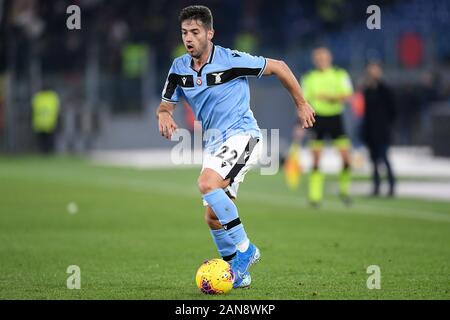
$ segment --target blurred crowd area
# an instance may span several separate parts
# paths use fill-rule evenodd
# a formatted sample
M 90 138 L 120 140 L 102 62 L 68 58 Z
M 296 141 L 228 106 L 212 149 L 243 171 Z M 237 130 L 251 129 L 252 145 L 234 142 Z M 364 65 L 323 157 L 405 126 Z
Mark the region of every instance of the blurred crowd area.
M 226 47 L 237 47 L 262 54 L 272 53 L 278 56 L 289 56 L 302 72 L 311 67 L 307 49 L 318 43 L 326 43 L 334 54 L 335 62 L 345 68 L 361 67 L 367 59 L 381 59 L 391 67 L 435 67 L 441 63 L 450 63 L 450 42 L 448 31 L 450 27 L 450 2 L 438 0 L 388 0 L 376 1 L 382 12 L 382 30 L 377 33 L 366 29 L 366 9 L 373 1 L 329 0 L 305 1 L 281 0 L 277 1 L 251 0 L 211 0 L 206 2 L 213 12 L 216 29 L 215 41 Z M 196 2 L 191 0 L 158 1 L 90 0 L 71 1 L 67 0 L 39 1 L 35 0 L 3 0 L 4 7 L 2 27 L 17 43 L 17 53 L 25 56 L 17 59 L 20 65 L 27 64 L 26 56 L 31 46 L 30 37 L 37 43 L 35 52 L 40 57 L 43 69 L 47 72 L 79 71 L 86 65 L 87 53 L 94 42 L 98 45 L 101 55 L 102 70 L 106 72 L 119 72 L 124 66 L 124 57 L 128 44 L 143 44 L 153 49 L 157 70 L 164 73 L 172 59 L 180 42 L 180 28 L 177 20 L 180 9 Z M 82 30 L 72 32 L 66 28 L 66 8 L 72 4 L 78 5 L 82 11 Z
M 63 108 L 95 110 L 103 108 L 113 113 L 139 112 L 148 107 L 149 102 L 158 97 L 173 58 L 184 53 L 181 41 L 178 15 L 181 8 L 198 2 L 185 0 L 162 1 L 84 0 L 72 1 L 0 0 L 0 84 L 0 131 L 7 121 L 25 122 L 33 94 L 44 87 L 53 87 L 60 95 Z M 212 0 L 204 2 L 214 13 L 215 43 L 251 53 L 285 60 L 298 77 L 312 67 L 310 55 L 313 47 L 319 44 L 327 46 L 333 54 L 335 64 L 350 71 L 356 92 L 364 77 L 364 67 L 368 61 L 379 61 L 384 65 L 386 80 L 395 87 L 399 117 L 396 144 L 421 144 L 430 142 L 431 105 L 437 102 L 449 103 L 450 95 L 450 2 L 438 0 L 388 0 L 376 1 L 381 10 L 381 30 L 370 30 L 366 27 L 367 7 L 373 3 L 368 0 L 269 1 L 257 0 Z M 68 15 L 65 10 L 74 3 L 81 8 L 81 30 L 68 30 L 66 26 Z M 6 116 L 6 99 L 16 112 L 16 116 Z M 11 90 L 7 99 L 6 88 Z

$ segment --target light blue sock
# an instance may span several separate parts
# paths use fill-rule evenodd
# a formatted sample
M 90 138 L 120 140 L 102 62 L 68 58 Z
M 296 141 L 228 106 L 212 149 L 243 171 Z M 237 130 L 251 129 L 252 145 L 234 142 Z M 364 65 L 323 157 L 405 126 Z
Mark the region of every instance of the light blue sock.
M 208 204 L 212 209 L 219 220 L 224 229 L 230 237 L 234 245 L 236 245 L 248 239 L 246 233 L 242 224 L 240 221 L 237 208 L 231 199 L 228 197 L 223 189 L 216 189 L 204 195 L 203 194 L 203 198 Z
M 236 252 L 236 247 L 227 232 L 223 229 L 219 229 L 217 230 L 210 230 L 211 234 L 216 245 L 219 253 L 222 258 L 227 261 L 228 261 L 233 258 Z

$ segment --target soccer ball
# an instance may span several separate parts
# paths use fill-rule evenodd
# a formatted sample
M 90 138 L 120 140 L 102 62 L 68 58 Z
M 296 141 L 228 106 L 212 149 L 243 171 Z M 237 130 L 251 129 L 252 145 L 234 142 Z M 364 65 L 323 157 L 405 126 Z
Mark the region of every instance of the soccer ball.
M 208 294 L 222 294 L 227 293 L 231 290 L 233 286 L 234 276 L 233 272 L 229 263 L 221 259 L 213 259 L 207 260 L 198 268 L 196 275 L 196 282 L 197 286 L 203 293 Z

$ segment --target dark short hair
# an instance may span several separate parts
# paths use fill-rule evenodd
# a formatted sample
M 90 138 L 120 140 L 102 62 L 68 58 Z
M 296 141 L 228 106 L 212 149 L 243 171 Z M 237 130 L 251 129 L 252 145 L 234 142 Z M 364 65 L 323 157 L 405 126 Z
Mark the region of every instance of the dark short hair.
M 316 44 L 315 46 L 314 44 L 312 51 L 321 50 L 326 50 L 330 52 L 331 52 L 329 48 L 326 45 L 322 44 Z
M 371 59 L 367 61 L 366 66 L 367 67 L 372 65 L 376 65 L 380 67 L 382 67 L 382 62 L 380 60 L 376 59 Z
M 179 17 L 179 22 L 181 23 L 186 20 L 197 20 L 201 21 L 204 26 L 207 30 L 209 30 L 213 29 L 213 19 L 212 14 L 209 8 L 205 6 L 199 5 L 193 5 L 185 8 L 181 10 Z

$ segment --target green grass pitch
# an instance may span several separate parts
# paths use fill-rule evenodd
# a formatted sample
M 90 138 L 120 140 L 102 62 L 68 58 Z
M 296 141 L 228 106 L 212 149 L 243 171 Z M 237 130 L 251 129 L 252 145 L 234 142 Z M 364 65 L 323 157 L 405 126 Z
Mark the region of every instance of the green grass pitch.
M 262 251 L 262 261 L 251 269 L 253 281 L 250 289 L 233 290 L 224 296 L 205 296 L 196 288 L 194 279 L 195 271 L 203 260 L 218 256 L 203 217 L 203 207 L 196 187 L 197 169 L 143 170 L 97 166 L 84 159 L 27 157 L 19 158 L 1 157 L 0 162 L 0 299 L 450 299 L 450 203 L 409 199 L 371 199 L 357 196 L 352 207 L 346 207 L 330 193 L 321 209 L 312 209 L 307 205 L 303 192 L 294 193 L 287 190 L 282 175 L 264 176 L 251 172 L 241 186 L 237 203 L 242 220 L 251 239 Z M 67 268 L 72 264 L 81 268 L 81 290 L 70 290 L 66 288 Z M 381 290 L 369 290 L 366 285 L 369 265 L 378 265 L 381 270 Z M 71 201 L 77 204 L 78 212 L 71 215 L 66 208 Z

